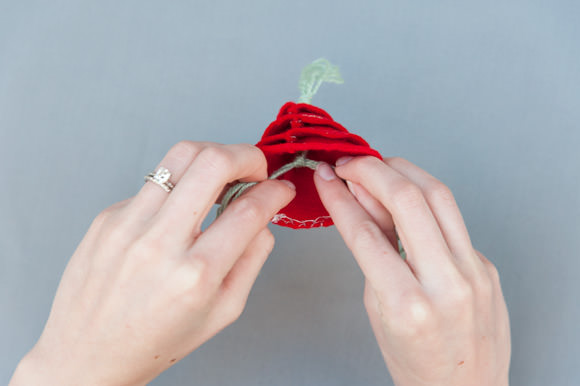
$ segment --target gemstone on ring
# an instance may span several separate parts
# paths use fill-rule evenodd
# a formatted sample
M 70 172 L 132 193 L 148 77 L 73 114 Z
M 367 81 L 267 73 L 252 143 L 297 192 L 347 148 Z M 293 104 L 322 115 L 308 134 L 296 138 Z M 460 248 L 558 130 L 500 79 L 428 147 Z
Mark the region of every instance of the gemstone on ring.
M 170 192 L 174 186 L 169 180 L 171 174 L 167 168 L 163 167 L 159 167 L 155 173 L 150 173 L 145 176 L 145 181 L 149 181 L 153 182 L 163 188 L 166 192 Z
M 169 179 L 171 175 L 171 174 L 167 168 L 163 167 L 159 167 L 159 168 L 152 177 L 157 182 L 161 184 L 165 184 Z

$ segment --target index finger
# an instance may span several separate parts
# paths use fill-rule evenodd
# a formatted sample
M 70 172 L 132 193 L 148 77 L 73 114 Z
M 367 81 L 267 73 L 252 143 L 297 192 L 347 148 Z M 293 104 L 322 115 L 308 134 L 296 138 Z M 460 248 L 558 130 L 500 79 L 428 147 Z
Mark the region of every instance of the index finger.
M 419 283 L 408 266 L 374 220 L 357 201 L 342 181 L 338 179 L 327 164 L 321 163 L 314 174 L 314 180 L 320 199 L 331 216 L 338 230 L 357 261 L 366 278 L 380 296 L 395 300 L 397 295 L 420 290 Z
M 357 157 L 344 164 L 337 162 L 336 173 L 340 177 L 357 183 L 364 186 L 373 196 L 377 198 L 392 215 L 399 236 L 407 254 L 407 259 L 414 269 L 417 277 L 423 283 L 431 283 L 457 279 L 459 275 L 457 268 L 452 259 L 451 253 L 437 222 L 420 188 L 408 179 L 376 157 Z

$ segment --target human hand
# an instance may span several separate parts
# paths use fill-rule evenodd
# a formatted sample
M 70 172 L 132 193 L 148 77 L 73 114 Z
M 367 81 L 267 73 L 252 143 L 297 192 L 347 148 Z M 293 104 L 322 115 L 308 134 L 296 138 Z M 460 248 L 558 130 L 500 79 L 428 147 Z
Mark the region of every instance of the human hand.
M 68 264 L 56 294 L 50 315 L 39 341 L 20 363 L 12 380 L 12 385 L 130 385 L 145 384 L 209 339 L 240 316 L 252 286 L 274 243 L 274 239 L 267 226 L 272 217 L 294 197 L 295 193 L 290 184 L 274 180 L 260 182 L 234 202 L 208 228 L 201 232 L 202 222 L 227 183 L 234 181 L 259 181 L 267 179 L 267 165 L 263 152 L 251 145 L 225 145 L 184 141 L 173 147 L 159 164 L 170 169 L 175 187 L 169 195 L 154 183 L 146 183 L 136 196 L 107 208 L 96 217 Z
M 511 350 L 509 320 L 497 270 L 493 264 L 473 248 L 466 228 L 451 191 L 434 177 L 406 160 L 397 157 L 380 160 L 374 157 L 340 158 L 334 172 L 327 164 L 319 165 L 314 178 L 321 199 L 365 275 L 364 300 L 371 324 L 387 366 L 396 386 L 435 385 L 507 385 Z M 406 261 L 398 254 L 397 233 L 406 252 Z M 352 193 L 336 175 L 347 181 Z

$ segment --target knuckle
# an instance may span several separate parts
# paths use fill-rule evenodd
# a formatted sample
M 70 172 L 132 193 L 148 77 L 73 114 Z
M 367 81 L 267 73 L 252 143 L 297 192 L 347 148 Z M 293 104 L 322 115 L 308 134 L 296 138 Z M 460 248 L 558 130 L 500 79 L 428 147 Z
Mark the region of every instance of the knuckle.
M 367 287 L 366 287 L 364 291 L 363 299 L 363 303 L 367 312 L 371 312 L 374 311 L 378 308 L 378 304 L 376 298 L 376 296 L 371 292 L 372 290 Z
M 363 170 L 367 170 L 372 169 L 377 167 L 377 165 L 384 166 L 384 165 L 383 161 L 376 157 L 372 156 L 361 156 L 363 157 L 358 157 L 355 160 L 351 161 L 358 169 Z
M 153 245 L 151 245 L 147 242 L 142 239 L 138 239 L 128 248 L 127 256 L 134 257 L 139 259 L 143 259 L 146 255 L 152 252 L 154 253 L 153 249 Z
M 376 306 L 374 300 L 367 294 L 366 293 L 363 297 L 363 303 L 367 313 L 369 313 L 373 312 L 376 308 Z
M 132 243 L 128 249 L 128 255 L 139 260 L 144 261 L 153 256 L 158 256 L 163 253 L 164 250 L 160 244 L 153 239 L 145 235 L 144 235 Z
M 157 252 L 162 250 L 169 251 L 174 250 L 176 246 L 174 242 L 170 238 L 166 237 L 167 230 L 162 223 L 153 223 L 148 229 L 144 230 L 143 234 L 139 237 L 138 242 L 142 244 L 146 247 Z
M 101 228 L 108 220 L 111 216 L 112 215 L 112 211 L 108 208 L 107 208 L 98 213 L 97 215 L 94 219 L 92 223 L 91 228 Z
M 275 239 L 273 235 L 270 231 L 268 231 L 263 234 L 262 239 L 262 243 L 264 246 L 265 251 L 269 254 L 270 253 L 271 253 L 274 247 L 275 243 Z
M 247 196 L 241 197 L 232 204 L 232 214 L 237 218 L 243 222 L 251 223 L 262 220 L 263 215 L 263 211 L 262 206 L 258 199 L 252 196 L 246 195 Z
M 390 322 L 390 328 L 399 335 L 408 336 L 413 336 L 424 335 L 431 331 L 435 321 L 435 313 L 432 306 L 425 295 L 416 293 L 405 296 L 401 299 L 401 303 L 398 305 L 396 314 Z
M 98 228 L 101 239 L 110 245 L 117 247 L 129 244 L 136 236 L 135 230 L 132 228 L 132 224 L 120 216 L 117 216 L 117 211 L 106 209 L 97 216 L 94 221 L 95 226 Z
M 496 283 L 500 283 L 500 277 L 499 272 L 496 266 L 488 260 L 488 264 L 486 266 L 488 272 L 492 281 Z
M 261 156 L 265 159 L 264 153 L 257 147 L 256 146 L 249 143 L 239 143 L 238 146 L 245 150 L 249 151 L 247 152 L 252 152 L 259 156 Z
M 207 290 L 208 273 L 207 262 L 201 259 L 191 259 L 180 267 L 177 273 L 172 279 L 172 285 L 178 295 L 189 308 L 198 309 L 205 307 L 208 304 L 211 297 L 212 291 Z
M 230 323 L 235 321 L 239 319 L 243 313 L 245 306 L 246 302 L 245 299 L 238 299 L 235 301 L 231 302 L 228 306 L 227 314 L 229 319 Z
M 197 157 L 197 161 L 202 163 L 203 168 L 207 170 L 210 175 L 216 174 L 220 176 L 227 175 L 234 165 L 234 161 L 231 155 L 228 151 L 218 147 L 212 146 L 202 149 Z
M 201 291 L 196 287 L 184 285 L 180 292 L 178 293 L 178 297 L 180 300 L 180 302 L 186 309 L 199 311 L 207 309 L 211 301 L 211 297 L 207 294 Z
M 173 146 L 168 153 L 171 157 L 176 159 L 180 161 L 189 163 L 190 161 L 200 149 L 202 147 L 198 143 L 188 140 L 182 140 Z
M 499 283 L 500 281 L 500 277 L 499 272 L 496 266 L 479 251 L 475 250 L 476 253 L 478 257 L 479 257 L 491 278 L 494 283 Z
M 494 289 L 493 282 L 491 278 L 486 275 L 478 277 L 475 283 L 475 288 L 477 292 L 478 296 L 488 300 L 493 297 Z
M 459 279 L 453 286 L 453 290 L 448 293 L 447 300 L 450 306 L 454 309 L 462 309 L 473 304 L 474 298 L 474 290 L 470 283 L 464 279 Z
M 453 194 L 449 188 L 444 184 L 438 180 L 435 180 L 429 184 L 426 189 L 426 194 L 428 198 L 434 201 L 440 202 L 451 203 L 451 204 L 455 203 L 455 199 Z
M 371 248 L 375 249 L 378 242 L 383 236 L 382 232 L 378 225 L 371 220 L 365 220 L 355 225 L 352 232 L 351 239 L 352 246 L 354 250 L 362 250 L 366 249 Z
M 248 158 L 252 160 L 256 171 L 262 169 L 267 173 L 267 168 L 268 166 L 266 157 L 264 152 L 254 145 L 247 143 L 241 143 L 237 145 L 243 152 Z
M 475 297 L 480 295 L 477 288 L 477 283 L 472 284 L 464 279 L 460 279 L 459 281 L 456 281 L 449 287 L 445 297 L 440 300 L 440 310 L 446 318 L 462 323 L 472 317 L 476 301 Z
M 130 199 L 128 199 L 123 201 L 115 203 L 109 206 L 104 209 L 96 216 L 95 220 L 98 222 L 103 223 L 114 217 L 115 214 L 128 203 Z
M 400 165 L 408 163 L 408 161 L 407 160 L 403 158 L 398 156 L 393 156 L 395 157 L 388 157 L 384 158 L 384 162 L 389 165 Z
M 423 204 L 424 200 L 423 194 L 419 187 L 414 184 L 406 181 L 399 184 L 399 186 L 395 188 L 392 199 L 393 201 L 393 205 L 399 209 L 402 210 L 410 209 L 418 207 Z
M 184 275 L 188 283 L 191 288 L 198 288 L 204 281 L 207 275 L 208 269 L 207 264 L 207 260 L 203 258 L 197 258 L 191 260 L 185 267 Z

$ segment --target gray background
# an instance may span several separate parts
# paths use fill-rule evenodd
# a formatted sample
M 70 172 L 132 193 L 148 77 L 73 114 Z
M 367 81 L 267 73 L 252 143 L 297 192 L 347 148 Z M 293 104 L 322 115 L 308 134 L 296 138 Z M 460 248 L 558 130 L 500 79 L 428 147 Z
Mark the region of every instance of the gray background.
M 0 6 L 0 159 L 3 171 L 0 193 L 0 384 L 6 384 L 17 361 L 36 342 L 46 318 L 63 268 L 95 215 L 106 206 L 135 194 L 146 175 L 173 144 L 182 139 L 254 143 L 285 101 L 298 97 L 297 82 L 301 67 L 322 55 L 340 66 L 346 84 L 323 86 L 313 103 L 327 109 L 339 122 L 364 137 L 384 154 L 405 157 L 445 182 L 455 194 L 475 245 L 499 267 L 511 318 L 513 341 L 511 380 L 514 385 L 578 385 L 580 309 L 578 305 L 580 251 L 580 7 L 577 1 L 416 1 L 339 2 L 335 1 L 97 1 L 1 1 Z M 391 382 L 373 336 L 362 304 L 363 276 L 334 228 L 300 231 L 272 226 L 278 244 L 258 279 L 241 319 L 154 381 L 153 385 L 382 385 Z

